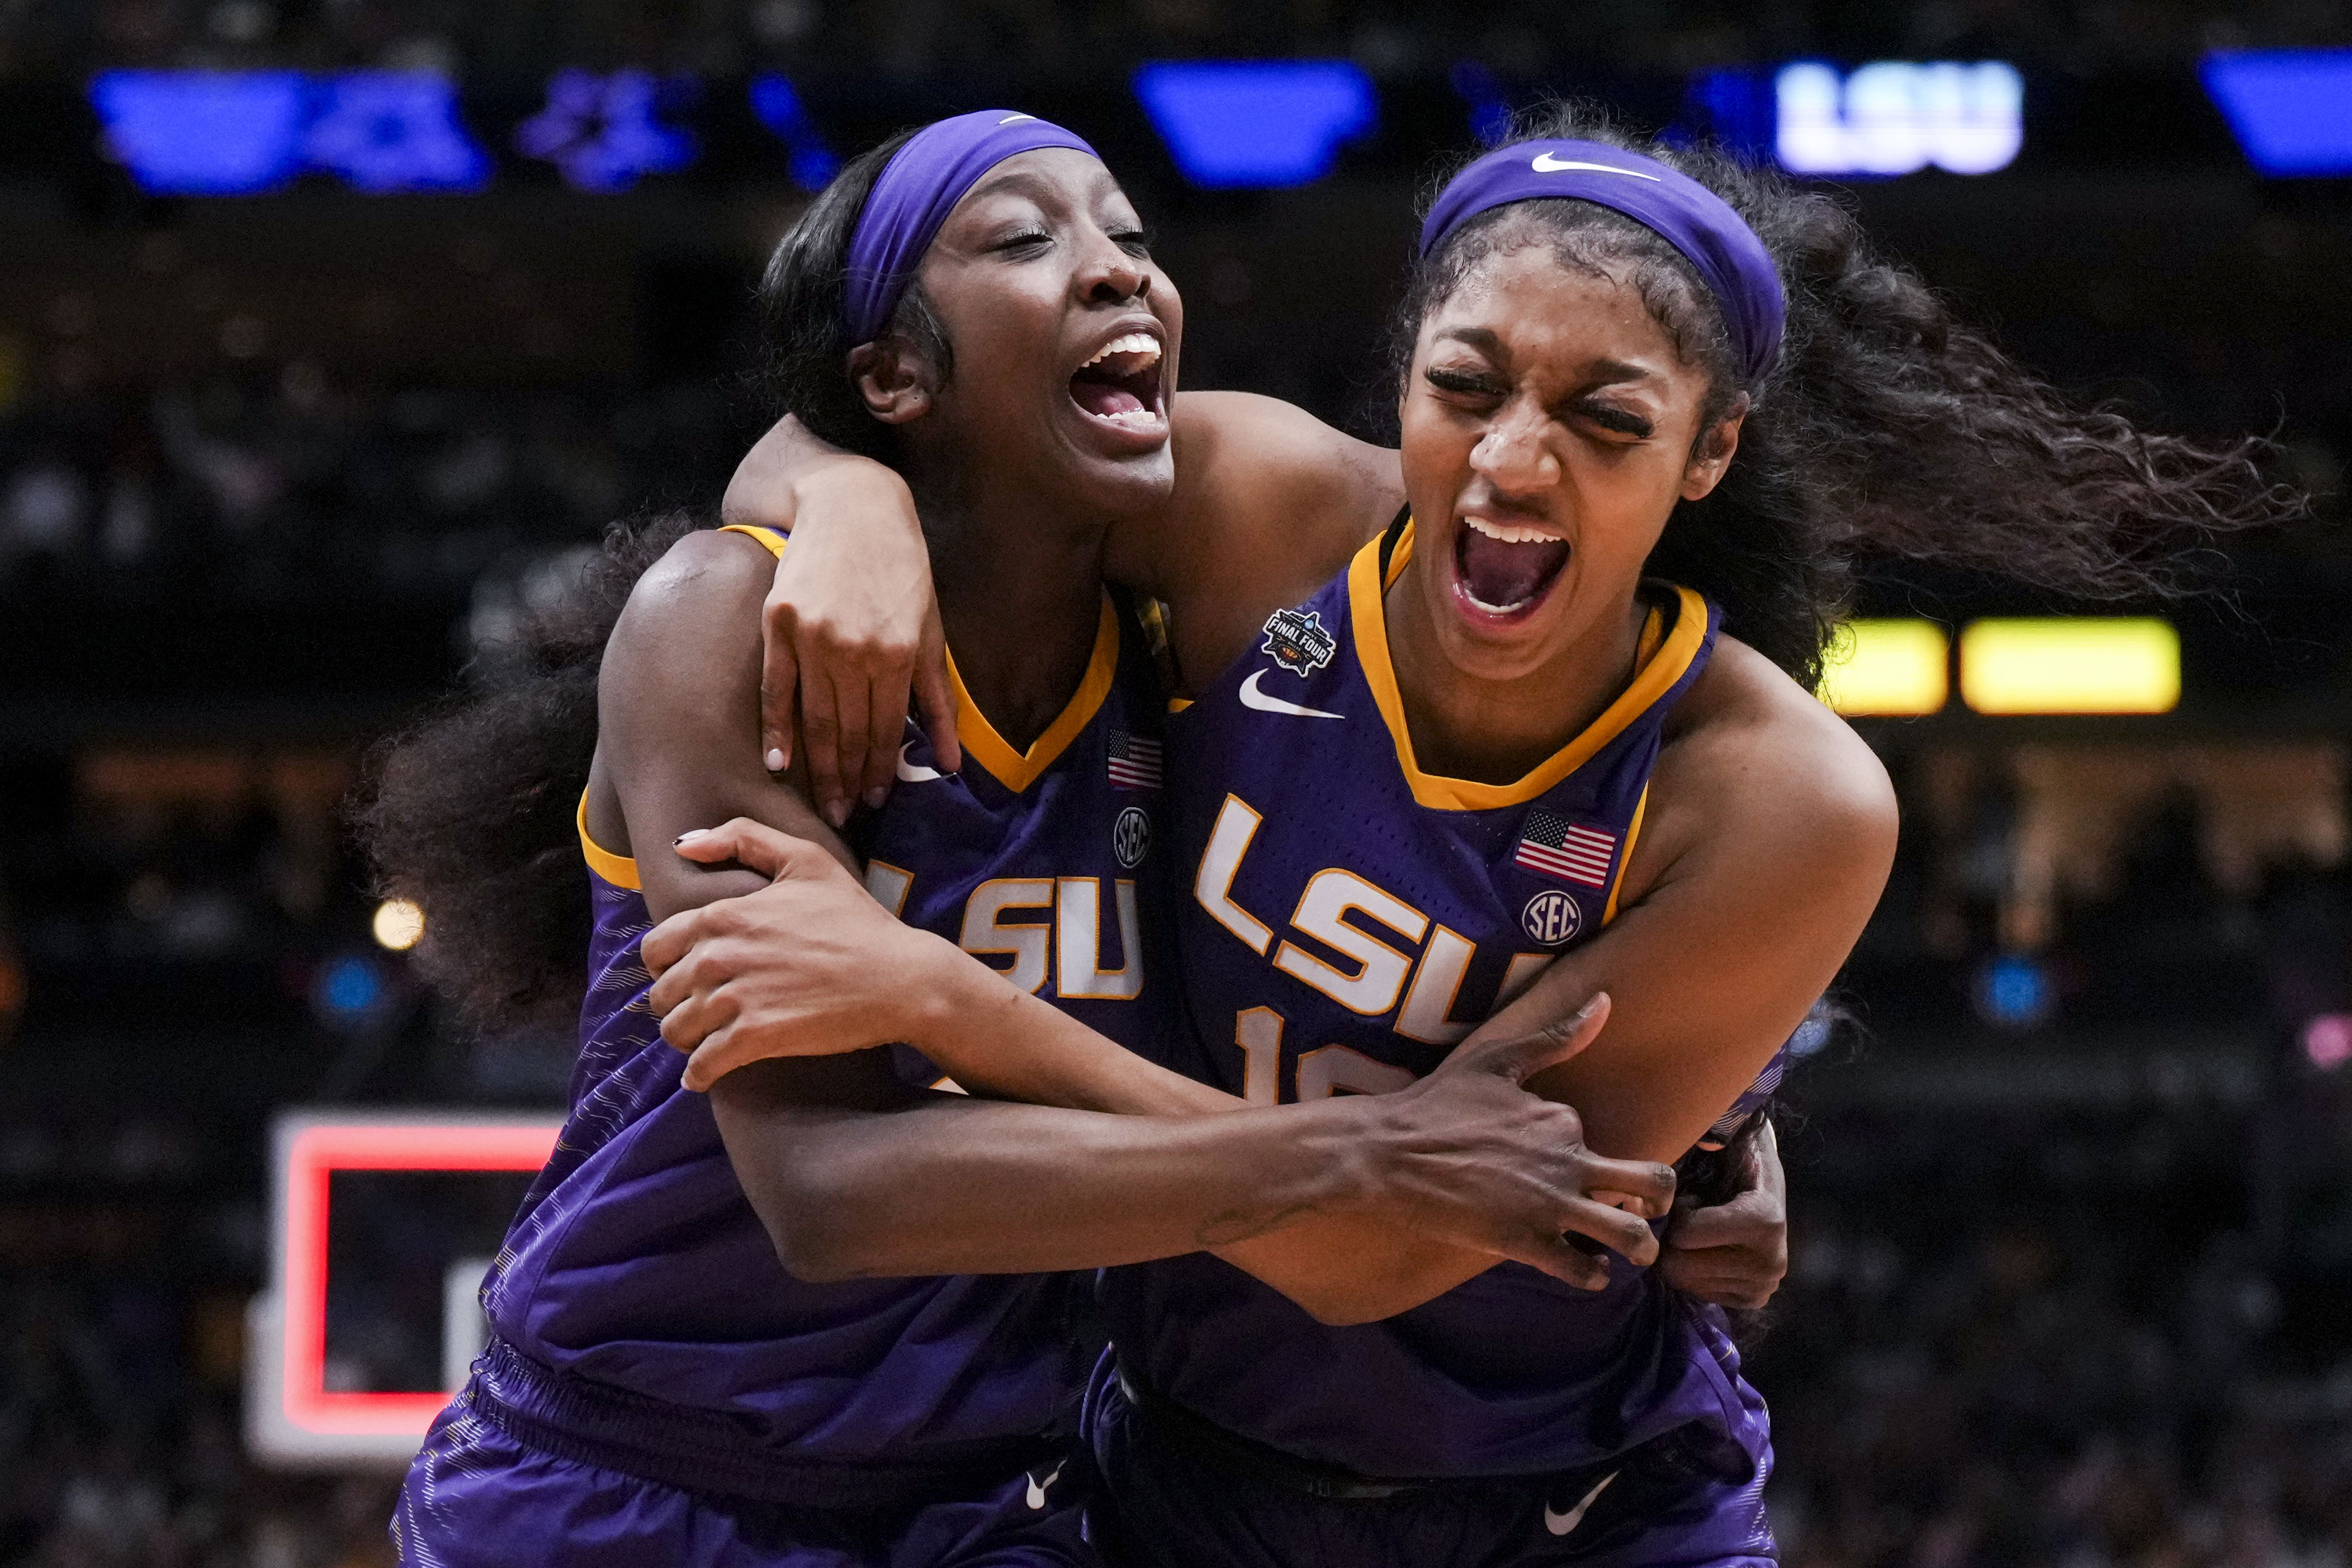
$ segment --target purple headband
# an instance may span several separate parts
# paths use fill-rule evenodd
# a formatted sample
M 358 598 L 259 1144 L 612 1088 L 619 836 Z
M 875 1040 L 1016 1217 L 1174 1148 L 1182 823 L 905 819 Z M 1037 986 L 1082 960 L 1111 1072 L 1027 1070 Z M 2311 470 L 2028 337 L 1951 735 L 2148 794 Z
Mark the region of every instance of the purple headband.
M 890 158 L 868 195 L 856 226 L 848 253 L 845 320 L 852 345 L 870 342 L 883 330 L 937 233 L 956 204 L 991 168 L 1011 157 L 1040 149 L 1070 148 L 1100 157 L 1089 144 L 1071 131 L 1028 115 L 1002 109 L 969 113 L 936 121 L 918 132 Z
M 1578 140 L 1537 140 L 1511 143 L 1478 159 L 1453 179 L 1440 194 L 1422 229 L 1419 252 L 1425 257 L 1471 217 L 1495 207 L 1526 200 L 1564 198 L 1586 201 L 1620 213 L 1658 234 L 1689 261 L 1717 302 L 1752 382 L 1772 368 L 1780 346 L 1785 320 L 1785 296 L 1771 258 L 1754 231 L 1719 196 L 1670 166 L 1614 146 Z

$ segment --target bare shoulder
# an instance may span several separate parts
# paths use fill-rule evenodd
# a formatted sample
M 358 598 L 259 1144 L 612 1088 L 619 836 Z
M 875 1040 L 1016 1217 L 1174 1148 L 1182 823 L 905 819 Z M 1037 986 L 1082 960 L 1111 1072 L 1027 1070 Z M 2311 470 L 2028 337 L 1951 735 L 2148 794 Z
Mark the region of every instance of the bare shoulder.
M 1273 551 L 1276 559 L 1309 574 L 1332 559 L 1341 560 L 1402 503 L 1399 455 L 1349 435 L 1290 403 L 1254 393 L 1187 392 L 1179 397 L 1173 428 L 1176 476 L 1160 554 L 1181 591 L 1182 571 L 1228 560 L 1236 553 Z
M 1189 675 L 1221 670 L 1270 609 L 1303 599 L 1340 570 L 1366 538 L 1378 532 L 1403 502 L 1398 453 L 1356 439 L 1288 402 L 1247 392 L 1183 392 L 1175 405 L 1176 486 L 1150 545 L 1150 569 L 1125 578 L 1171 604 L 1180 661 Z
M 666 632 L 675 623 L 706 623 L 714 610 L 749 595 L 753 617 L 773 577 L 774 559 L 764 548 L 750 537 L 705 528 L 683 536 L 635 584 L 614 636 L 616 647 L 626 632 L 643 632 L 651 622 Z
M 1181 465 L 1189 455 L 1206 455 L 1238 467 L 1240 476 L 1255 483 L 1279 482 L 1297 475 L 1311 476 L 1317 484 L 1330 484 L 1333 471 L 1367 491 L 1402 497 L 1399 457 L 1395 450 L 1362 441 L 1279 399 L 1239 392 L 1190 392 L 1178 397 L 1172 430 L 1180 465 L 1180 489 L 1187 478 Z M 1223 484 L 1222 467 L 1202 469 L 1193 477 L 1213 487 Z
M 1676 709 L 1654 776 L 1654 804 L 1660 808 L 1668 841 L 1738 843 L 1760 852 L 1803 857 L 1814 883 L 1841 873 L 1869 888 L 1874 900 L 1894 855 L 1898 812 L 1892 785 L 1877 755 L 1843 719 L 1769 662 L 1737 639 L 1722 638 L 1707 669 Z

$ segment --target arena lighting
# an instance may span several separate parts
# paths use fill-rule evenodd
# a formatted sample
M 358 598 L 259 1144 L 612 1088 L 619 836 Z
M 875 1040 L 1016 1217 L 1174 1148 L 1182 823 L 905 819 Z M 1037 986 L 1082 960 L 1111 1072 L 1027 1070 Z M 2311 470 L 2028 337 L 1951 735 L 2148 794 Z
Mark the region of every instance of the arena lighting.
M 429 72 L 365 71 L 327 78 L 316 86 L 317 114 L 303 140 L 302 152 L 312 166 L 335 171 L 356 189 L 372 193 L 476 191 L 488 183 L 491 161 L 461 125 L 455 86 L 446 78 Z
M 656 113 L 666 98 L 688 85 L 683 78 L 664 81 L 640 70 L 623 70 L 604 75 L 570 68 L 551 78 L 545 108 L 516 129 L 513 144 L 524 154 L 554 163 L 571 186 L 584 192 L 604 193 L 628 190 L 644 175 L 677 172 L 692 164 L 698 152 L 692 133 L 664 123 Z
M 1498 146 L 1508 133 L 1513 117 L 1508 97 L 1498 79 L 1486 65 L 1474 59 L 1457 62 L 1448 72 L 1449 84 L 1466 105 L 1469 128 L 1484 145 Z
M 255 193 L 275 188 L 291 178 L 299 168 L 300 137 L 310 109 L 309 82 L 299 73 L 118 70 L 101 73 L 89 83 L 89 99 L 103 127 L 103 142 L 109 155 L 123 164 L 142 191 L 163 195 L 226 195 Z
M 1345 60 L 1157 62 L 1139 68 L 1133 79 L 1134 91 L 1186 180 L 1203 188 L 1277 188 L 1305 184 L 1328 174 L 1342 144 L 1366 135 L 1376 122 L 1376 93 L 1367 74 Z
M 330 1022 L 358 1022 L 375 1013 L 386 999 L 391 988 L 382 967 L 370 956 L 353 954 L 333 958 L 320 968 L 312 988 L 314 1004 Z
M 2200 72 L 2206 91 L 2228 122 L 2249 162 L 2260 172 L 2272 175 L 2309 176 L 2352 174 L 2352 49 L 2214 52 L 2205 57 Z
M 1883 60 L 1863 66 L 1845 77 L 1822 62 L 1795 62 L 1781 68 L 1775 80 L 1776 117 L 1775 151 L 1780 163 L 1792 172 L 1814 174 L 1900 175 L 1933 164 L 1953 173 L 1973 175 L 1998 171 L 2012 162 L 2021 148 L 2023 79 L 2013 67 L 2000 61 L 1916 63 Z
M 536 1172 L 551 1155 L 562 1123 L 554 1117 L 516 1117 L 453 1113 L 400 1115 L 301 1112 L 280 1114 L 273 1134 L 272 1272 L 270 1289 L 253 1304 L 248 1342 L 247 1421 L 249 1445 L 262 1458 L 299 1462 L 406 1458 L 448 1398 L 446 1392 L 375 1393 L 330 1391 L 325 1386 L 331 1179 L 335 1171 Z
M 1936 713 L 1945 706 L 1948 694 L 1949 644 L 1943 627 L 1921 619 L 1862 619 L 1846 623 L 1826 654 L 1819 695 L 1835 711 L 1844 716 L 1917 716 Z
M 2352 1014 L 2330 1014 L 2315 1017 L 2308 1020 L 2302 1032 L 2301 1042 L 2307 1060 L 2316 1068 L 2325 1071 L 2335 1069 L 2352 1060 Z
M 2039 618 L 1978 621 L 1964 628 L 1959 638 L 1961 695 L 1971 710 L 1987 715 L 2074 714 L 2153 714 L 2168 712 L 2177 706 L 2180 692 L 2179 643 L 2172 625 L 2155 618 Z
M 789 176 L 802 190 L 821 191 L 839 171 L 842 160 L 827 145 L 811 120 L 788 78 L 772 71 L 753 77 L 749 87 L 749 101 L 754 114 L 767 129 L 787 146 Z
M 425 920 L 422 908 L 409 900 L 394 898 L 386 900 L 380 904 L 372 919 L 372 932 L 376 942 L 386 949 L 398 952 L 414 949 L 425 933 Z
M 454 84 L 433 73 L 370 71 L 311 78 L 292 72 L 125 71 L 102 72 L 89 84 L 90 99 L 105 130 L 105 146 L 143 192 L 170 195 L 236 195 L 271 191 L 306 170 L 329 171 L 367 193 L 478 190 L 489 180 L 490 161 L 462 127 Z
M 1974 995 L 1979 1011 L 1986 1020 L 2000 1027 L 2022 1030 L 2046 1019 L 2055 1000 L 2054 988 L 2045 969 L 2036 959 L 2022 954 L 2000 954 L 1989 960 L 1979 973 Z

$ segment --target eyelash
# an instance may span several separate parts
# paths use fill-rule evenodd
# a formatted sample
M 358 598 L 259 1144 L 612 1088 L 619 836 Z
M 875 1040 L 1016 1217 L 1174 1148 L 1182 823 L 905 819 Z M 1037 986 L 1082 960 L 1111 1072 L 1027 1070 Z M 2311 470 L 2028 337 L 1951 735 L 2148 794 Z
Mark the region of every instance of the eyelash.
M 1461 395 L 1495 397 L 1500 395 L 1500 389 L 1487 379 L 1457 371 L 1431 368 L 1424 371 L 1425 380 L 1440 391 Z
M 1424 371 L 1424 379 L 1437 390 L 1457 395 L 1493 398 L 1502 396 L 1500 388 L 1486 378 L 1432 367 Z M 1646 440 L 1653 433 L 1648 422 L 1623 412 L 1588 405 L 1576 411 L 1611 434 Z
M 1612 434 L 1646 440 L 1653 433 L 1649 423 L 1636 416 L 1616 410 L 1588 408 L 1581 411 L 1584 416 Z
M 1042 231 L 1024 231 L 1006 237 L 993 247 L 996 251 L 1007 253 L 1050 244 L 1053 236 Z M 1139 256 L 1148 254 L 1151 241 L 1150 234 L 1142 230 L 1114 231 L 1108 236 L 1123 249 Z

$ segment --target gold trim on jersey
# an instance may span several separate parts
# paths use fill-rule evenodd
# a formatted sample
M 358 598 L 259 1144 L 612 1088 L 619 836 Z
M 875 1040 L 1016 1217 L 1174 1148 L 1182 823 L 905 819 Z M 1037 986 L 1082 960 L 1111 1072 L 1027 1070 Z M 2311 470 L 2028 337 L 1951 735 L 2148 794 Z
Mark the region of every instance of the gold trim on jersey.
M 606 851 L 593 841 L 587 824 L 587 795 L 583 789 L 575 816 L 583 859 L 591 871 L 612 885 L 632 891 L 642 891 L 635 860 Z M 773 556 L 781 559 L 787 542 L 786 536 L 766 528 L 750 525 L 727 525 L 716 531 L 740 533 L 764 546 Z
M 1617 873 L 1612 883 L 1601 920 L 1604 926 L 1613 921 L 1618 912 L 1622 887 L 1630 870 L 1635 847 L 1645 816 L 1649 786 L 1645 781 L 1619 853 Z
M 1066 708 L 1025 752 L 1016 751 L 997 731 L 973 700 L 949 650 L 944 653 L 948 674 L 958 705 L 957 734 L 963 748 L 1003 785 L 1016 793 L 1024 792 L 1052 764 L 1095 716 L 1114 683 L 1119 649 L 1118 616 L 1108 592 L 1103 594 L 1096 643 L 1086 674 Z M 718 531 L 741 533 L 755 539 L 781 559 L 788 538 L 772 529 L 750 525 L 728 525 Z M 1153 622 L 1157 622 L 1158 606 L 1150 602 Z
M 738 533 L 752 538 L 761 544 L 778 559 L 782 558 L 789 538 L 772 529 L 756 525 L 724 525 L 716 531 Z
M 1638 658 L 1633 680 L 1596 720 L 1569 744 L 1515 783 L 1496 785 L 1423 772 L 1415 757 L 1391 657 L 1382 596 L 1410 560 L 1414 529 L 1409 519 L 1398 538 L 1383 579 L 1379 538 L 1366 543 L 1349 568 L 1348 591 L 1359 663 L 1392 739 L 1399 764 L 1418 805 L 1435 810 L 1486 810 L 1530 802 L 1549 791 L 1590 759 L 1656 702 L 1685 673 L 1705 640 L 1707 615 L 1704 600 L 1694 591 L 1675 585 L 1677 613 L 1671 630 L 1665 630 L 1658 610 L 1653 609 L 1640 643 L 1649 656 Z
M 947 671 L 958 705 L 957 732 L 963 749 L 1003 786 L 1016 793 L 1025 791 L 1058 758 L 1097 714 L 1114 684 L 1119 652 L 1120 631 L 1113 602 L 1107 592 L 1102 595 L 1097 637 L 1088 667 L 1070 702 L 1025 752 L 1018 752 L 1003 738 L 973 700 L 955 664 L 951 650 L 946 652 Z
M 633 858 L 614 854 L 597 844 L 591 835 L 587 821 L 588 796 L 584 789 L 576 811 L 577 829 L 584 862 L 593 873 L 612 885 L 631 891 L 642 891 L 636 863 Z

